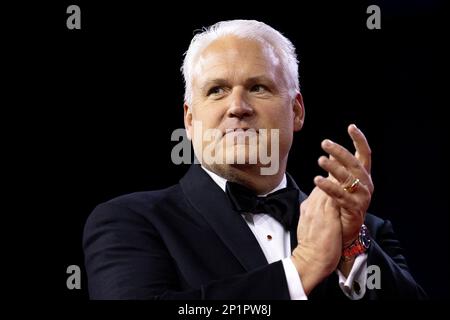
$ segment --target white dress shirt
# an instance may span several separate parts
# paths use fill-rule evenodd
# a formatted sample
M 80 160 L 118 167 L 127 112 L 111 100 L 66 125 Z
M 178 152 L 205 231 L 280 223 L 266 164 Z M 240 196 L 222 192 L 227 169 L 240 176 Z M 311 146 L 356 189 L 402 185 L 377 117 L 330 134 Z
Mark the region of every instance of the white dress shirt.
M 291 300 L 308 300 L 304 291 L 299 274 L 291 259 L 290 232 L 283 227 L 279 222 L 270 215 L 266 214 L 249 214 L 241 214 L 257 240 L 268 262 L 271 263 L 281 260 L 284 268 Z M 339 286 L 347 297 L 354 300 L 360 299 L 365 295 L 367 260 L 367 254 L 362 254 L 357 256 L 347 279 L 338 269 L 337 272 L 339 279 Z M 225 192 L 227 180 L 208 170 L 202 167 L 219 187 Z M 286 187 L 287 185 L 286 175 L 284 175 L 280 184 L 274 189 L 266 195 Z M 352 285 L 356 282 L 357 286 Z

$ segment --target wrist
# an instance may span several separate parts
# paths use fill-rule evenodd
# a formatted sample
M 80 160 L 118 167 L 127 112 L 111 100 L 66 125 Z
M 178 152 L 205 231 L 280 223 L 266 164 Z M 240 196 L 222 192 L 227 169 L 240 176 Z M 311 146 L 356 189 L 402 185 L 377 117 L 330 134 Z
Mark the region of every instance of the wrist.
M 337 265 L 331 266 L 328 268 L 323 264 L 319 263 L 297 247 L 292 253 L 291 257 L 290 257 L 299 275 L 305 294 L 307 295 L 325 278 L 334 271 Z
M 290 257 L 296 269 L 302 285 L 304 291 L 306 295 L 310 295 L 309 294 L 320 281 L 321 280 L 315 279 L 315 278 L 312 272 L 312 270 L 308 270 L 308 264 L 301 258 L 297 256 L 293 255 Z
M 338 267 L 339 271 L 347 278 L 350 273 L 351 269 L 352 270 L 356 257 L 353 257 L 352 259 L 346 260 L 341 259 L 341 260 Z
M 341 258 L 341 262 L 347 262 L 352 264 L 356 256 L 363 253 L 367 252 L 370 246 L 371 241 L 369 235 L 367 227 L 363 224 L 360 229 L 358 237 L 351 243 L 343 248 Z

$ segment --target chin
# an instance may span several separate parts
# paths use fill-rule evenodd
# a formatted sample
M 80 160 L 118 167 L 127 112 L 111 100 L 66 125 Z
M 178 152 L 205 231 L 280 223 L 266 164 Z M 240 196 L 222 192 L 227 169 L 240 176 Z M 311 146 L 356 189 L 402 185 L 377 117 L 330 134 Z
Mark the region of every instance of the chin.
M 258 154 L 257 147 L 253 146 L 249 146 L 248 144 L 235 144 L 235 145 L 228 147 L 224 151 L 223 158 L 226 164 L 237 165 L 257 165 L 258 161 Z

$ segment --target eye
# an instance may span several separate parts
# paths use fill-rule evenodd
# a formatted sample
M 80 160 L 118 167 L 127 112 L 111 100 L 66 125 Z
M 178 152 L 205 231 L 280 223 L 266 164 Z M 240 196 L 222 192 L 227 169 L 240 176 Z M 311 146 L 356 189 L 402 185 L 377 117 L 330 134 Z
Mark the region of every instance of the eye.
M 253 92 L 259 93 L 263 93 L 269 91 L 267 87 L 263 85 L 259 84 L 252 86 L 250 91 Z
M 207 93 L 207 96 L 214 95 L 219 95 L 224 93 L 224 89 L 223 88 L 219 86 L 215 86 L 215 87 L 210 88 Z

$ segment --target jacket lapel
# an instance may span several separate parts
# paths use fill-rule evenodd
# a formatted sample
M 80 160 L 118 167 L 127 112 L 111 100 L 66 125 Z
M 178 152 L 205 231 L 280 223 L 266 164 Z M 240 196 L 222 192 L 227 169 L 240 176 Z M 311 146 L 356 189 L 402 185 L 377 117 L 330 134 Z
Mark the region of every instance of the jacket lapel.
M 287 181 L 287 186 L 295 188 L 300 191 L 299 192 L 299 206 L 298 215 L 295 216 L 291 227 L 289 231 L 290 231 L 291 248 L 291 252 L 295 249 L 298 243 L 297 240 L 297 227 L 299 219 L 300 213 L 300 205 L 307 197 L 307 195 L 301 191 L 296 183 L 292 177 L 289 173 L 286 173 Z
M 181 187 L 187 199 L 194 208 L 202 215 L 225 244 L 235 256 L 244 268 L 249 271 L 268 263 L 261 248 L 253 234 L 239 212 L 235 211 L 232 207 L 225 192 L 221 189 L 199 165 L 192 165 L 180 182 Z
M 185 176 L 180 180 L 180 184 L 185 195 L 192 206 L 203 216 L 213 229 L 236 257 L 243 267 L 248 271 L 252 270 L 268 263 L 261 248 L 253 234 L 239 212 L 234 210 L 226 194 L 210 177 L 199 165 L 192 165 Z M 297 226 L 299 219 L 300 209 L 299 214 L 295 216 L 290 230 L 291 252 L 297 245 Z M 299 204 L 307 198 L 307 195 L 301 191 L 291 176 L 287 172 L 287 180 L 288 186 L 293 187 L 299 190 Z

